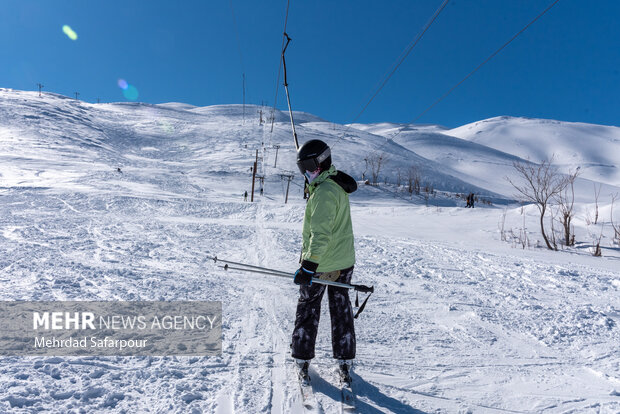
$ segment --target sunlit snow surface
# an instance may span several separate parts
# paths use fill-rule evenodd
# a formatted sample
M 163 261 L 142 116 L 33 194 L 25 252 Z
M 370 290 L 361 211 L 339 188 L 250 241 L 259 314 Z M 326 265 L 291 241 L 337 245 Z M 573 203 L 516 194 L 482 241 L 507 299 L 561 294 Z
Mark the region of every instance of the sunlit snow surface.
M 291 183 L 288 205 L 283 203 L 286 184 L 278 175 L 296 171 L 290 127 L 286 114 L 277 112 L 273 135 L 269 125 L 258 126 L 258 107 L 235 105 L 200 108 L 178 103 L 151 105 L 133 103 L 92 105 L 54 94 L 0 90 L 0 298 L 6 300 L 221 300 L 224 308 L 222 357 L 116 358 L 74 357 L 7 357 L 0 359 L 0 411 L 117 412 L 293 413 L 301 411 L 296 382 L 290 367 L 289 342 L 298 294 L 289 280 L 223 271 L 206 258 L 212 255 L 293 272 L 298 262 L 303 207 L 300 176 Z M 392 124 L 347 127 L 331 124 L 309 114 L 296 113 L 300 141 L 319 137 L 334 146 L 334 164 L 361 179 L 366 155 L 379 147 L 390 155 L 391 185 L 363 186 L 351 197 L 357 256 L 355 280 L 377 288 L 357 322 L 358 356 L 354 378 L 360 413 L 483 412 L 614 413 L 620 411 L 620 247 L 612 243 L 609 223 L 610 193 L 620 191 L 616 167 L 605 157 L 620 159 L 619 128 L 545 121 L 510 118 L 478 123 L 479 137 L 491 136 L 485 125 L 492 125 L 498 146 L 467 134 L 474 127 L 449 130 L 433 126 L 416 126 L 386 145 Z M 510 174 L 510 162 L 529 153 L 515 151 L 522 129 L 583 133 L 581 141 L 571 135 L 571 149 L 577 156 L 554 150 L 564 168 L 588 163 L 575 218 L 578 246 L 558 253 L 534 247 L 539 238 L 534 207 L 526 207 L 526 225 L 533 247 L 523 250 L 514 242 L 502 242 L 497 227 L 505 208 L 507 230 L 523 227 L 521 211 L 503 177 Z M 333 372 L 328 315 L 324 312 L 311 373 L 323 412 L 337 412 L 339 396 Z M 393 185 L 397 167 L 405 168 L 413 161 L 423 167 L 429 184 L 441 191 L 434 197 L 410 196 Z M 249 190 L 256 149 L 262 162 L 258 173 L 265 176 L 264 196 L 255 195 L 256 203 L 243 203 L 243 192 Z M 467 210 L 454 192 L 477 191 L 495 203 Z M 586 225 L 585 214 L 594 212 L 592 185 L 602 181 L 599 227 Z M 602 228 L 602 259 L 590 256 L 591 234 Z M 532 152 L 550 153 L 547 145 L 524 141 Z M 605 150 L 598 154 L 586 138 L 594 133 Z M 279 145 L 277 169 L 273 145 Z

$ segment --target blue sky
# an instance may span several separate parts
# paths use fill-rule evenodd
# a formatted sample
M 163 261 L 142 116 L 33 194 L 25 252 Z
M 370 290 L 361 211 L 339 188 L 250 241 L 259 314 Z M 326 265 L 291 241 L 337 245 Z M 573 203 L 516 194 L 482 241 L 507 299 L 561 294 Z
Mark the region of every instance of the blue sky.
M 124 79 L 139 91 L 138 102 L 184 102 L 199 106 L 242 102 L 242 73 L 246 75 L 246 103 L 273 105 L 287 0 L 119 1 L 3 0 L 0 18 L 0 48 L 4 57 L 0 70 L 0 87 L 35 91 L 38 81 L 45 85 L 44 90 L 71 96 L 77 91 L 85 102 L 113 102 L 126 100 L 117 80 Z M 509 115 L 620 125 L 620 1 L 562 0 L 549 12 L 437 106 L 419 119 L 418 123 L 436 123 L 452 127 L 494 116 Z M 386 72 L 443 1 L 439 0 L 341 0 L 291 1 L 287 31 L 293 40 L 287 53 L 289 83 L 293 109 L 310 112 L 336 123 L 351 122 Z M 386 86 L 360 118 L 359 122 L 410 122 L 550 4 L 552 0 L 452 0 Z M 69 25 L 79 37 L 74 42 L 62 32 L 63 25 Z M 287 108 L 283 88 L 279 87 L 278 108 Z

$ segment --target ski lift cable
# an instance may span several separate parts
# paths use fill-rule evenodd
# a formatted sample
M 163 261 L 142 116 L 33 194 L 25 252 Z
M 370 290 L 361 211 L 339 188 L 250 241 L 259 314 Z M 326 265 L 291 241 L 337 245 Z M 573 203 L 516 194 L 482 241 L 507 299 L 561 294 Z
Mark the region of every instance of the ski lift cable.
M 392 140 L 402 132 L 405 130 L 408 125 L 412 124 L 418 120 L 429 111 L 442 101 L 458 87 L 478 71 L 483 66 L 491 60 L 520 35 L 544 15 L 561 0 L 554 0 L 552 3 L 512 37 L 488 57 L 474 69 L 433 103 L 412 120 L 408 123 L 403 125 L 392 137 L 387 138 L 386 142 L 382 147 Z
M 410 43 L 392 66 L 392 70 L 388 72 L 384 75 L 384 79 L 378 87 L 377 89 L 362 109 L 353 120 L 351 123 L 355 123 L 383 88 L 391 78 L 413 49 L 419 42 L 439 15 L 448 4 L 449 0 L 444 0 L 420 33 Z
M 245 84 L 246 86 L 245 68 L 241 45 L 239 30 L 236 20 L 234 9 L 233 5 L 232 0 L 229 0 L 230 9 L 231 9 L 232 18 L 236 36 L 238 53 L 239 55 L 242 72 L 243 84 L 243 119 L 245 123 Z
M 241 48 L 240 36 L 238 26 L 237 24 L 234 10 L 232 0 L 229 0 L 229 3 L 231 11 L 233 21 L 233 25 L 235 29 L 236 38 L 237 42 L 237 47 L 243 74 L 245 75 L 245 70 L 244 61 Z
M 450 0 L 444 0 L 443 2 L 428 21 L 421 32 L 417 35 L 401 53 L 394 63 L 392 64 L 391 69 L 388 69 L 382 78 L 383 80 L 378 83 L 375 92 L 366 103 L 361 110 L 349 124 L 349 125 L 342 135 L 332 147 L 336 145 L 341 139 L 345 137 L 352 124 L 354 124 L 361 116 L 375 98 L 385 86 L 414 48 L 419 42 L 447 5 Z

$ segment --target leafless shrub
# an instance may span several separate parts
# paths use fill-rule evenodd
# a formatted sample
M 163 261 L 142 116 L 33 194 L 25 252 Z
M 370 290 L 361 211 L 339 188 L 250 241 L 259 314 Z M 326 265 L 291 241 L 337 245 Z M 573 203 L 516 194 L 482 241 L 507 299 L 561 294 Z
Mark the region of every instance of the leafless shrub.
M 580 173 L 579 168 L 574 172 L 570 172 L 566 179 L 566 187 L 555 196 L 555 200 L 558 204 L 559 208 L 559 219 L 563 230 L 564 246 L 570 246 L 574 245 L 574 235 L 571 231 L 571 223 L 574 216 L 574 182 Z
M 389 160 L 388 159 L 385 153 L 373 152 L 365 158 L 368 167 L 370 167 L 371 172 L 372 184 L 376 185 L 381 170 Z
M 603 237 L 604 223 L 599 226 L 600 230 L 595 229 L 591 230 L 590 226 L 588 226 L 588 232 L 589 236 L 592 241 L 592 245 L 590 249 L 593 256 L 598 257 L 602 256 L 602 252 L 600 247 L 602 238 Z
M 524 249 L 530 246 L 529 241 L 529 239 L 527 233 L 524 229 L 521 229 L 519 233 L 519 242 L 521 245 L 523 250 Z
M 548 249 L 553 250 L 557 250 L 557 246 L 554 248 L 545 230 L 545 215 L 548 209 L 550 201 L 558 194 L 563 191 L 567 184 L 566 178 L 559 173 L 556 167 L 552 166 L 553 158 L 550 160 L 545 160 L 540 164 L 514 162 L 513 166 L 525 183 L 520 184 L 515 182 L 509 178 L 506 178 L 510 183 L 518 192 L 523 201 L 534 203 L 538 208 L 540 215 L 540 222 L 541 232 Z
M 599 210 L 598 201 L 601 188 L 601 184 L 600 183 L 597 191 L 596 184 L 594 184 L 595 204 L 594 222 L 592 222 L 596 225 L 598 221 L 599 214 Z
M 516 232 L 511 227 L 510 232 L 510 237 L 509 237 L 512 244 L 512 247 L 515 248 L 519 245 L 524 249 L 530 247 L 529 238 L 528 238 L 526 230 L 523 228 L 519 229 L 518 235 L 514 233 Z
M 419 168 L 415 165 L 411 165 L 407 171 L 406 176 L 408 188 L 409 193 L 411 194 L 415 192 L 415 194 L 419 194 L 421 185 L 421 176 Z
M 397 187 L 400 187 L 402 183 L 403 177 L 403 173 L 401 168 L 399 167 L 396 172 L 396 183 Z
M 601 226 L 601 231 L 598 236 L 594 236 L 594 241 L 592 249 L 592 252 L 593 256 L 597 257 L 601 257 L 602 256 L 602 252 L 600 246 L 603 230 L 603 226 Z
M 509 239 L 511 242 L 511 246 L 512 248 L 516 248 L 517 242 L 518 237 L 515 234 L 513 229 L 511 227 L 510 231 L 510 235 Z
M 501 216 L 500 217 L 500 221 L 498 222 L 498 226 L 500 233 L 501 241 L 506 241 L 505 223 L 507 211 L 507 209 L 504 209 Z
M 516 248 L 518 244 L 523 249 L 530 246 L 530 241 L 527 235 L 527 230 L 525 226 L 525 209 L 521 206 L 521 214 L 523 217 L 523 226 L 519 229 L 519 233 L 517 235 L 514 230 L 511 226 L 510 231 L 506 231 L 505 226 L 507 209 L 504 209 L 497 225 L 499 229 L 499 233 L 502 241 L 509 242 L 511 243 L 513 248 Z
M 590 209 L 586 207 L 585 218 L 586 225 L 589 226 L 593 224 L 593 219 L 592 221 L 591 215 L 589 210 Z
M 526 223 L 526 218 L 525 209 L 522 205 L 520 212 L 523 218 L 522 228 L 520 229 L 519 236 L 519 241 L 522 246 L 524 250 L 527 246 L 529 249 L 529 239 L 527 234 Z
M 556 229 L 554 224 L 556 220 L 555 216 L 555 212 L 552 205 L 549 207 L 549 211 L 550 221 L 549 219 L 550 227 L 550 231 L 548 234 L 549 242 L 553 248 L 553 250 L 558 250 L 557 241 L 557 234 Z
M 612 198 L 610 214 L 610 221 L 614 232 L 613 239 L 613 243 L 620 245 L 620 224 L 616 224 L 614 221 L 613 216 L 614 205 L 615 201 L 619 198 L 617 193 L 612 195 Z

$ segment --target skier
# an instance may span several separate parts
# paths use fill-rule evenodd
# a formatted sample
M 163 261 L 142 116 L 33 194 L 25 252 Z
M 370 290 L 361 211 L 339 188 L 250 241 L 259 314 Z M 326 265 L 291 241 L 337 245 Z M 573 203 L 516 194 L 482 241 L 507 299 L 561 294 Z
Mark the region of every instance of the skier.
M 474 206 L 474 195 L 473 193 L 469 193 L 467 196 L 466 201 L 466 208 L 473 208 Z
M 244 201 L 248 202 L 247 201 L 248 194 L 247 190 L 244 192 Z
M 318 283 L 312 284 L 312 277 L 330 280 L 350 284 L 355 261 L 354 244 L 348 194 L 357 190 L 357 184 L 353 178 L 346 174 L 337 170 L 331 163 L 331 151 L 328 145 L 319 140 L 310 140 L 300 147 L 297 154 L 297 164 L 301 173 L 307 178 L 309 196 L 305 211 L 302 234 L 302 247 L 301 266 L 294 275 L 294 283 L 300 285 L 300 294 L 297 307 L 295 325 L 292 337 L 292 356 L 297 364 L 301 381 L 309 384 L 308 366 L 315 355 L 315 344 L 319 322 L 321 302 L 327 286 Z M 353 312 L 347 288 L 327 287 L 331 324 L 333 357 L 337 360 L 341 382 L 350 385 L 353 361 L 356 351 L 356 343 Z

